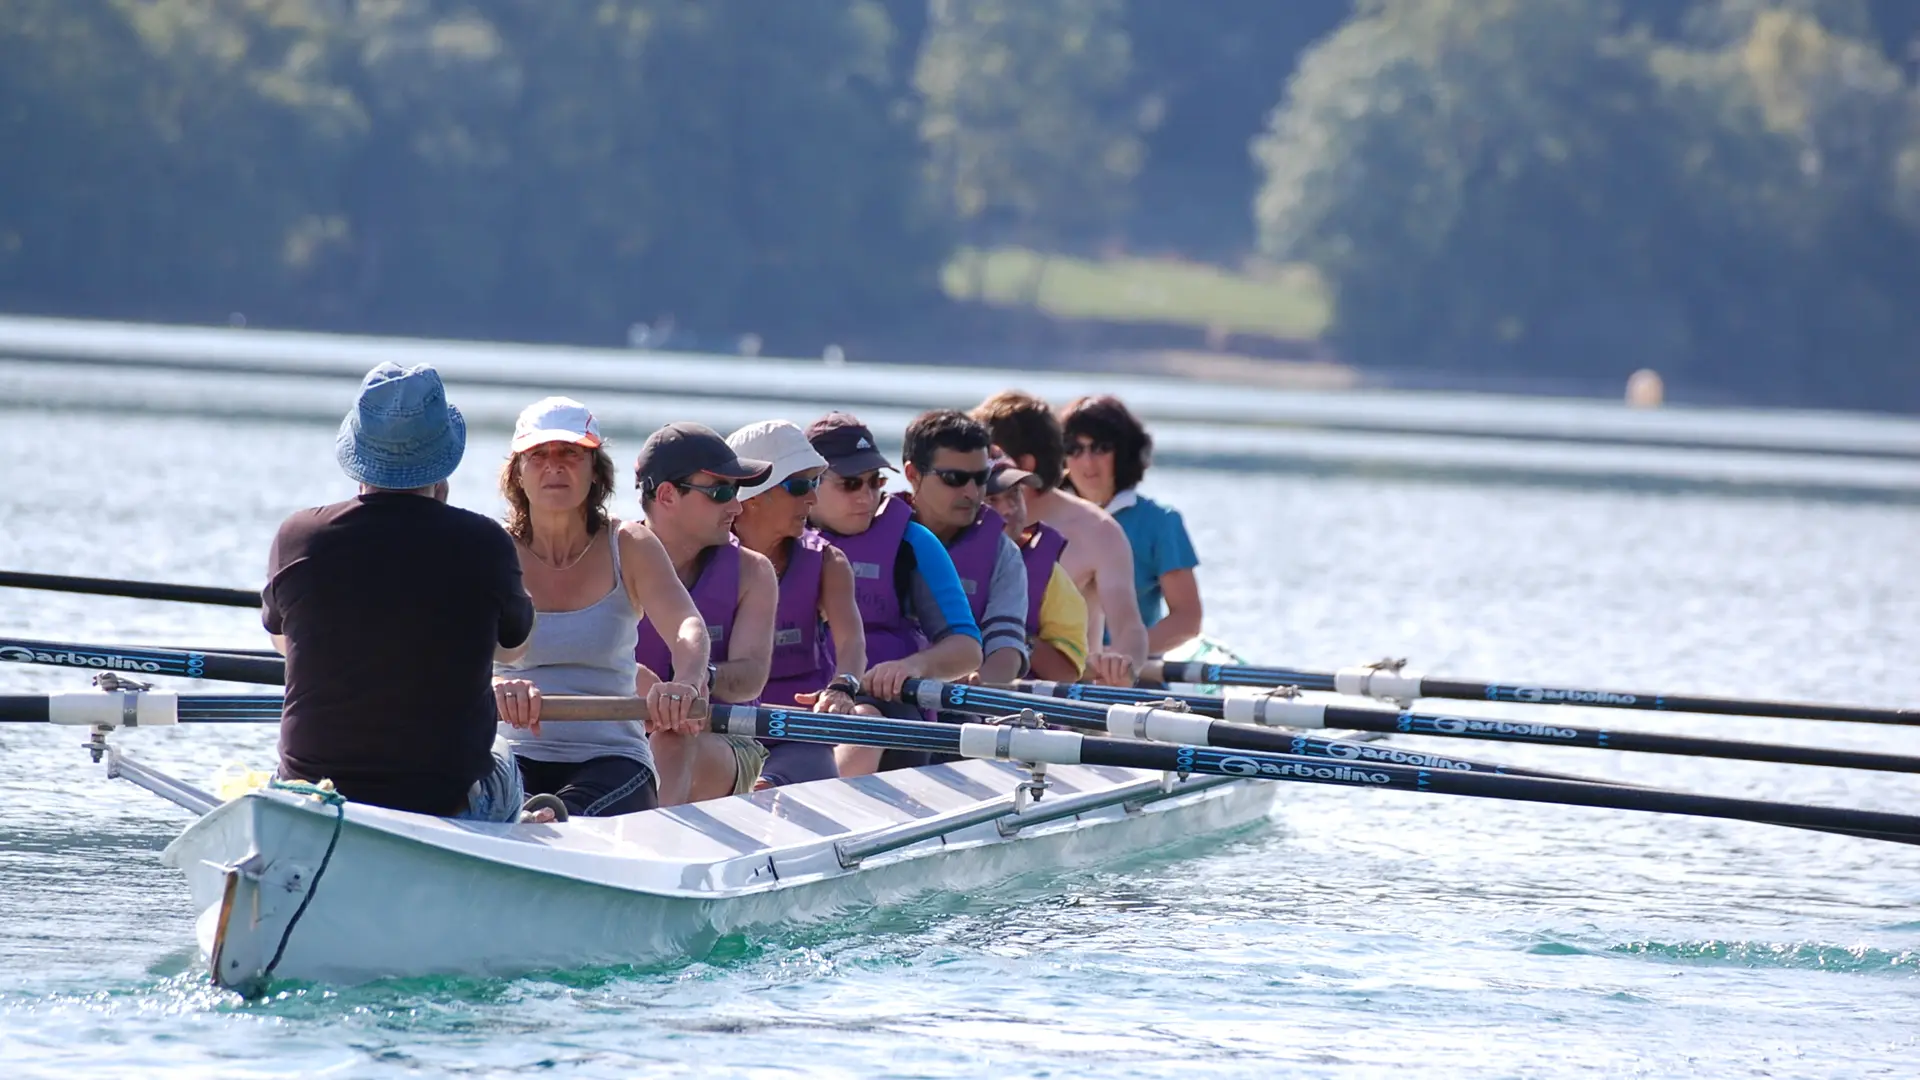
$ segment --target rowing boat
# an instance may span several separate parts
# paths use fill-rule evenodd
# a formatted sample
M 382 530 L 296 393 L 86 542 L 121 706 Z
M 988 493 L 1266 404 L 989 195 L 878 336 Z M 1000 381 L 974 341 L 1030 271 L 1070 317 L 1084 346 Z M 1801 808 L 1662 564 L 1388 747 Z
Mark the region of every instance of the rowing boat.
M 273 977 L 346 984 L 391 977 L 451 974 L 487 976 L 698 955 L 721 934 L 840 916 L 937 890 L 965 891 L 1035 870 L 1104 861 L 1247 823 L 1267 815 L 1274 786 L 1224 777 L 1189 777 L 1096 765 L 1061 765 L 1047 771 L 1047 797 L 1033 802 L 1018 791 L 1030 774 L 1012 761 L 968 760 L 864 777 L 829 779 L 619 817 L 517 825 L 462 822 L 268 788 L 221 803 L 202 793 L 203 814 L 164 850 L 163 862 L 184 872 L 197 911 L 196 937 L 217 983 L 249 994 Z M 192 789 L 115 753 L 112 771 L 188 805 Z
M 1263 818 L 1279 782 L 1662 813 L 1775 825 L 1877 841 L 1920 844 L 1920 816 L 1672 791 L 1419 752 L 1379 751 L 1326 728 L 1484 736 L 1422 725 L 1425 713 L 1367 710 L 1282 695 L 1230 698 L 1067 687 L 1067 699 L 909 678 L 902 701 L 994 720 L 957 724 L 816 713 L 760 706 L 716 706 L 708 722 L 714 733 L 959 754 L 955 763 L 806 784 L 615 818 L 548 824 L 474 824 L 349 803 L 328 789 L 278 782 L 224 801 L 128 758 L 106 740 L 118 728 L 185 723 L 265 723 L 280 719 L 280 696 L 157 693 L 116 673 L 136 658 L 122 647 L 36 644 L 26 662 L 100 667 L 93 693 L 0 697 L 0 721 L 86 725 L 109 772 L 189 809 L 199 817 L 163 854 L 186 877 L 199 913 L 196 934 L 218 984 L 254 994 L 279 977 L 345 984 L 392 976 L 499 974 L 695 956 L 721 934 L 812 921 L 940 890 L 964 891 L 1024 873 L 1121 857 Z M 1636 744 L 1622 748 L 1920 773 L 1920 760 L 1693 739 L 1688 746 Z M 641 699 L 558 697 L 545 702 L 555 721 L 643 715 Z M 1245 681 L 1257 670 L 1193 663 L 1173 677 Z M 147 648 L 140 662 L 212 665 L 216 658 Z M 1907 711 L 1847 709 L 1843 717 L 1913 724 Z M 1814 705 L 1754 702 L 1755 707 L 1806 714 Z M 1323 733 L 1246 726 L 1231 717 Z M 230 674 L 277 683 L 279 671 Z

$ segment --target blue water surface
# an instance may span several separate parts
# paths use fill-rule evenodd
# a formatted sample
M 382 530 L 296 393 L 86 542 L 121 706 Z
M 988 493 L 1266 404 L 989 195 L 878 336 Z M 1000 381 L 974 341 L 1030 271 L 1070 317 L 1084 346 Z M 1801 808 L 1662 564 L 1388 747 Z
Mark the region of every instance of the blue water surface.
M 1920 1071 L 1920 848 L 1743 824 L 1480 800 L 1288 787 L 1268 822 L 1111 865 L 1069 868 L 965 895 L 938 891 L 905 905 L 721 939 L 708 955 L 643 967 L 551 972 L 510 980 L 419 979 L 343 989 L 292 985 L 257 1003 L 211 988 L 195 956 L 185 884 L 155 858 L 188 815 L 90 766 L 75 731 L 14 726 L 0 738 L 0 1076 L 820 1075 L 825 1076 L 1374 1076 L 1412 1069 L 1467 1076 L 1911 1076 Z M 1919 507 L 1896 503 L 1318 475 L 1159 472 L 1145 489 L 1183 510 L 1200 551 L 1209 630 L 1261 661 L 1322 669 L 1393 655 L 1442 674 L 1910 706 L 1920 701 Z M 0 567 L 249 587 L 258 584 L 273 527 L 287 511 L 349 493 L 331 458 L 331 430 L 308 423 L 0 410 L 11 481 L 0 490 Z M 1702 760 L 1431 742 L 1425 748 L 1722 794 L 1913 811 L 1914 777 Z M 0 633 L 51 639 L 261 647 L 255 616 L 245 611 L 0 589 Z M 1586 724 L 1920 752 L 1920 733 L 1896 728 L 1563 710 Z M 224 764 L 270 761 L 272 731 L 195 728 L 116 735 L 141 758 L 202 783 Z M 478 429 L 454 501 L 489 512 L 505 433 Z M 79 672 L 0 667 L 0 694 L 83 687 Z

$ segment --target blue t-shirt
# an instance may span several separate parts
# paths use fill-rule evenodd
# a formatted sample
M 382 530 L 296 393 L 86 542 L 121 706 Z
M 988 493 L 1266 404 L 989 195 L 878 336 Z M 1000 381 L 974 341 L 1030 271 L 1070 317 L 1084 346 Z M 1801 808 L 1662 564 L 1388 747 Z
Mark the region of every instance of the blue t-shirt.
M 960 633 L 980 641 L 982 636 L 950 554 L 935 534 L 917 522 L 909 522 L 902 540 L 913 555 L 914 569 L 908 606 L 929 642 L 938 642 L 952 633 Z
M 1199 561 L 1179 512 L 1138 495 L 1134 489 L 1117 494 L 1106 506 L 1128 537 L 1133 555 L 1136 592 L 1143 622 L 1150 628 L 1164 616 L 1165 608 L 1160 579 L 1167 572 L 1196 568 Z

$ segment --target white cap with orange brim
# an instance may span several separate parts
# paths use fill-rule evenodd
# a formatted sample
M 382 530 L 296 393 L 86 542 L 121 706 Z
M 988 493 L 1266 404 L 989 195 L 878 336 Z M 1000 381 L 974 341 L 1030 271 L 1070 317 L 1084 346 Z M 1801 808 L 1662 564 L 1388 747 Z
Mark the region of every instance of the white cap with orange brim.
M 594 416 L 583 403 L 567 397 L 553 396 L 536 401 L 521 412 L 517 419 L 509 453 L 519 453 L 539 445 L 550 443 L 566 443 L 592 449 L 602 446 L 602 439 Z

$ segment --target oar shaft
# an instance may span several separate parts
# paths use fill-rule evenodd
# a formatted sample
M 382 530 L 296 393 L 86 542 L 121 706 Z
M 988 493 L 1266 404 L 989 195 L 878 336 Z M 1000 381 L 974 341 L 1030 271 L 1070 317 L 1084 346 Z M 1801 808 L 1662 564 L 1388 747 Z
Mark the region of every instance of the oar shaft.
M 277 694 L 231 695 L 178 694 L 148 691 L 80 691 L 45 695 L 0 695 L 0 722 L 40 722 L 92 726 L 154 726 L 181 723 L 276 723 L 281 719 L 284 697 Z M 542 722 L 645 720 L 649 714 L 645 697 L 552 695 L 542 698 Z M 696 704 L 695 716 L 708 716 L 705 699 Z
M 1477 682 L 1352 668 L 1336 673 L 1295 671 L 1291 669 L 1187 662 L 1160 662 L 1157 673 L 1166 681 L 1254 687 L 1296 686 L 1302 689 L 1335 691 L 1399 699 L 1421 697 L 1672 712 L 1920 726 L 1920 710 L 1770 700 L 1553 687 L 1531 684 Z
M 1133 702 L 1083 703 L 994 688 L 941 683 L 930 680 L 908 680 L 902 696 L 923 706 L 937 694 L 940 708 L 990 717 L 1031 708 L 1054 724 L 1087 732 L 1223 748 L 1256 750 L 1348 762 L 1382 762 L 1438 769 L 1536 776 L 1582 783 L 1587 778 L 1433 754 L 1393 746 L 1322 737 L 1226 722 L 1198 709 L 1183 713 L 1149 707 L 1168 698 L 1135 691 L 1118 691 L 1138 695 Z M 1220 699 L 1206 699 L 1217 711 Z
M 9 571 L 0 571 L 0 586 L 95 595 L 102 595 L 226 606 L 258 608 L 262 602 L 260 592 L 210 586 L 188 585 Z
M 1282 699 L 1228 699 L 1076 684 L 1029 683 L 1038 692 L 1091 702 L 1144 704 L 1171 699 L 1201 715 L 1223 717 L 1242 712 L 1245 719 L 1285 726 L 1321 726 L 1379 733 L 1524 743 L 1920 774 L 1920 757 L 1820 747 L 1810 747 L 1576 727 L 1568 725 L 1334 705 L 1299 706 Z M 1245 745 L 1215 741 L 1212 745 Z
M 1057 764 L 1089 764 L 1373 789 L 1388 789 L 1709 817 L 1846 833 L 1920 845 L 1920 817 L 1879 812 L 1777 803 L 1529 777 L 1443 771 L 1388 764 L 1338 764 L 1290 755 L 1091 737 L 1070 732 L 976 724 L 955 725 L 869 717 L 834 716 L 767 707 L 725 706 L 716 709 L 710 725 L 717 732 L 813 742 L 848 743 Z
M 1920 757 L 1863 751 L 1584 728 L 1557 724 L 1410 712 L 1401 713 L 1342 706 L 1326 706 L 1325 719 L 1330 726 L 1403 734 L 1550 745 L 1906 773 L 1920 773 Z
M 284 661 L 280 659 L 130 646 L 81 644 L 0 638 L 0 662 L 8 662 L 73 667 L 98 672 L 106 671 L 137 678 L 148 676 L 170 676 L 273 685 L 284 685 Z

